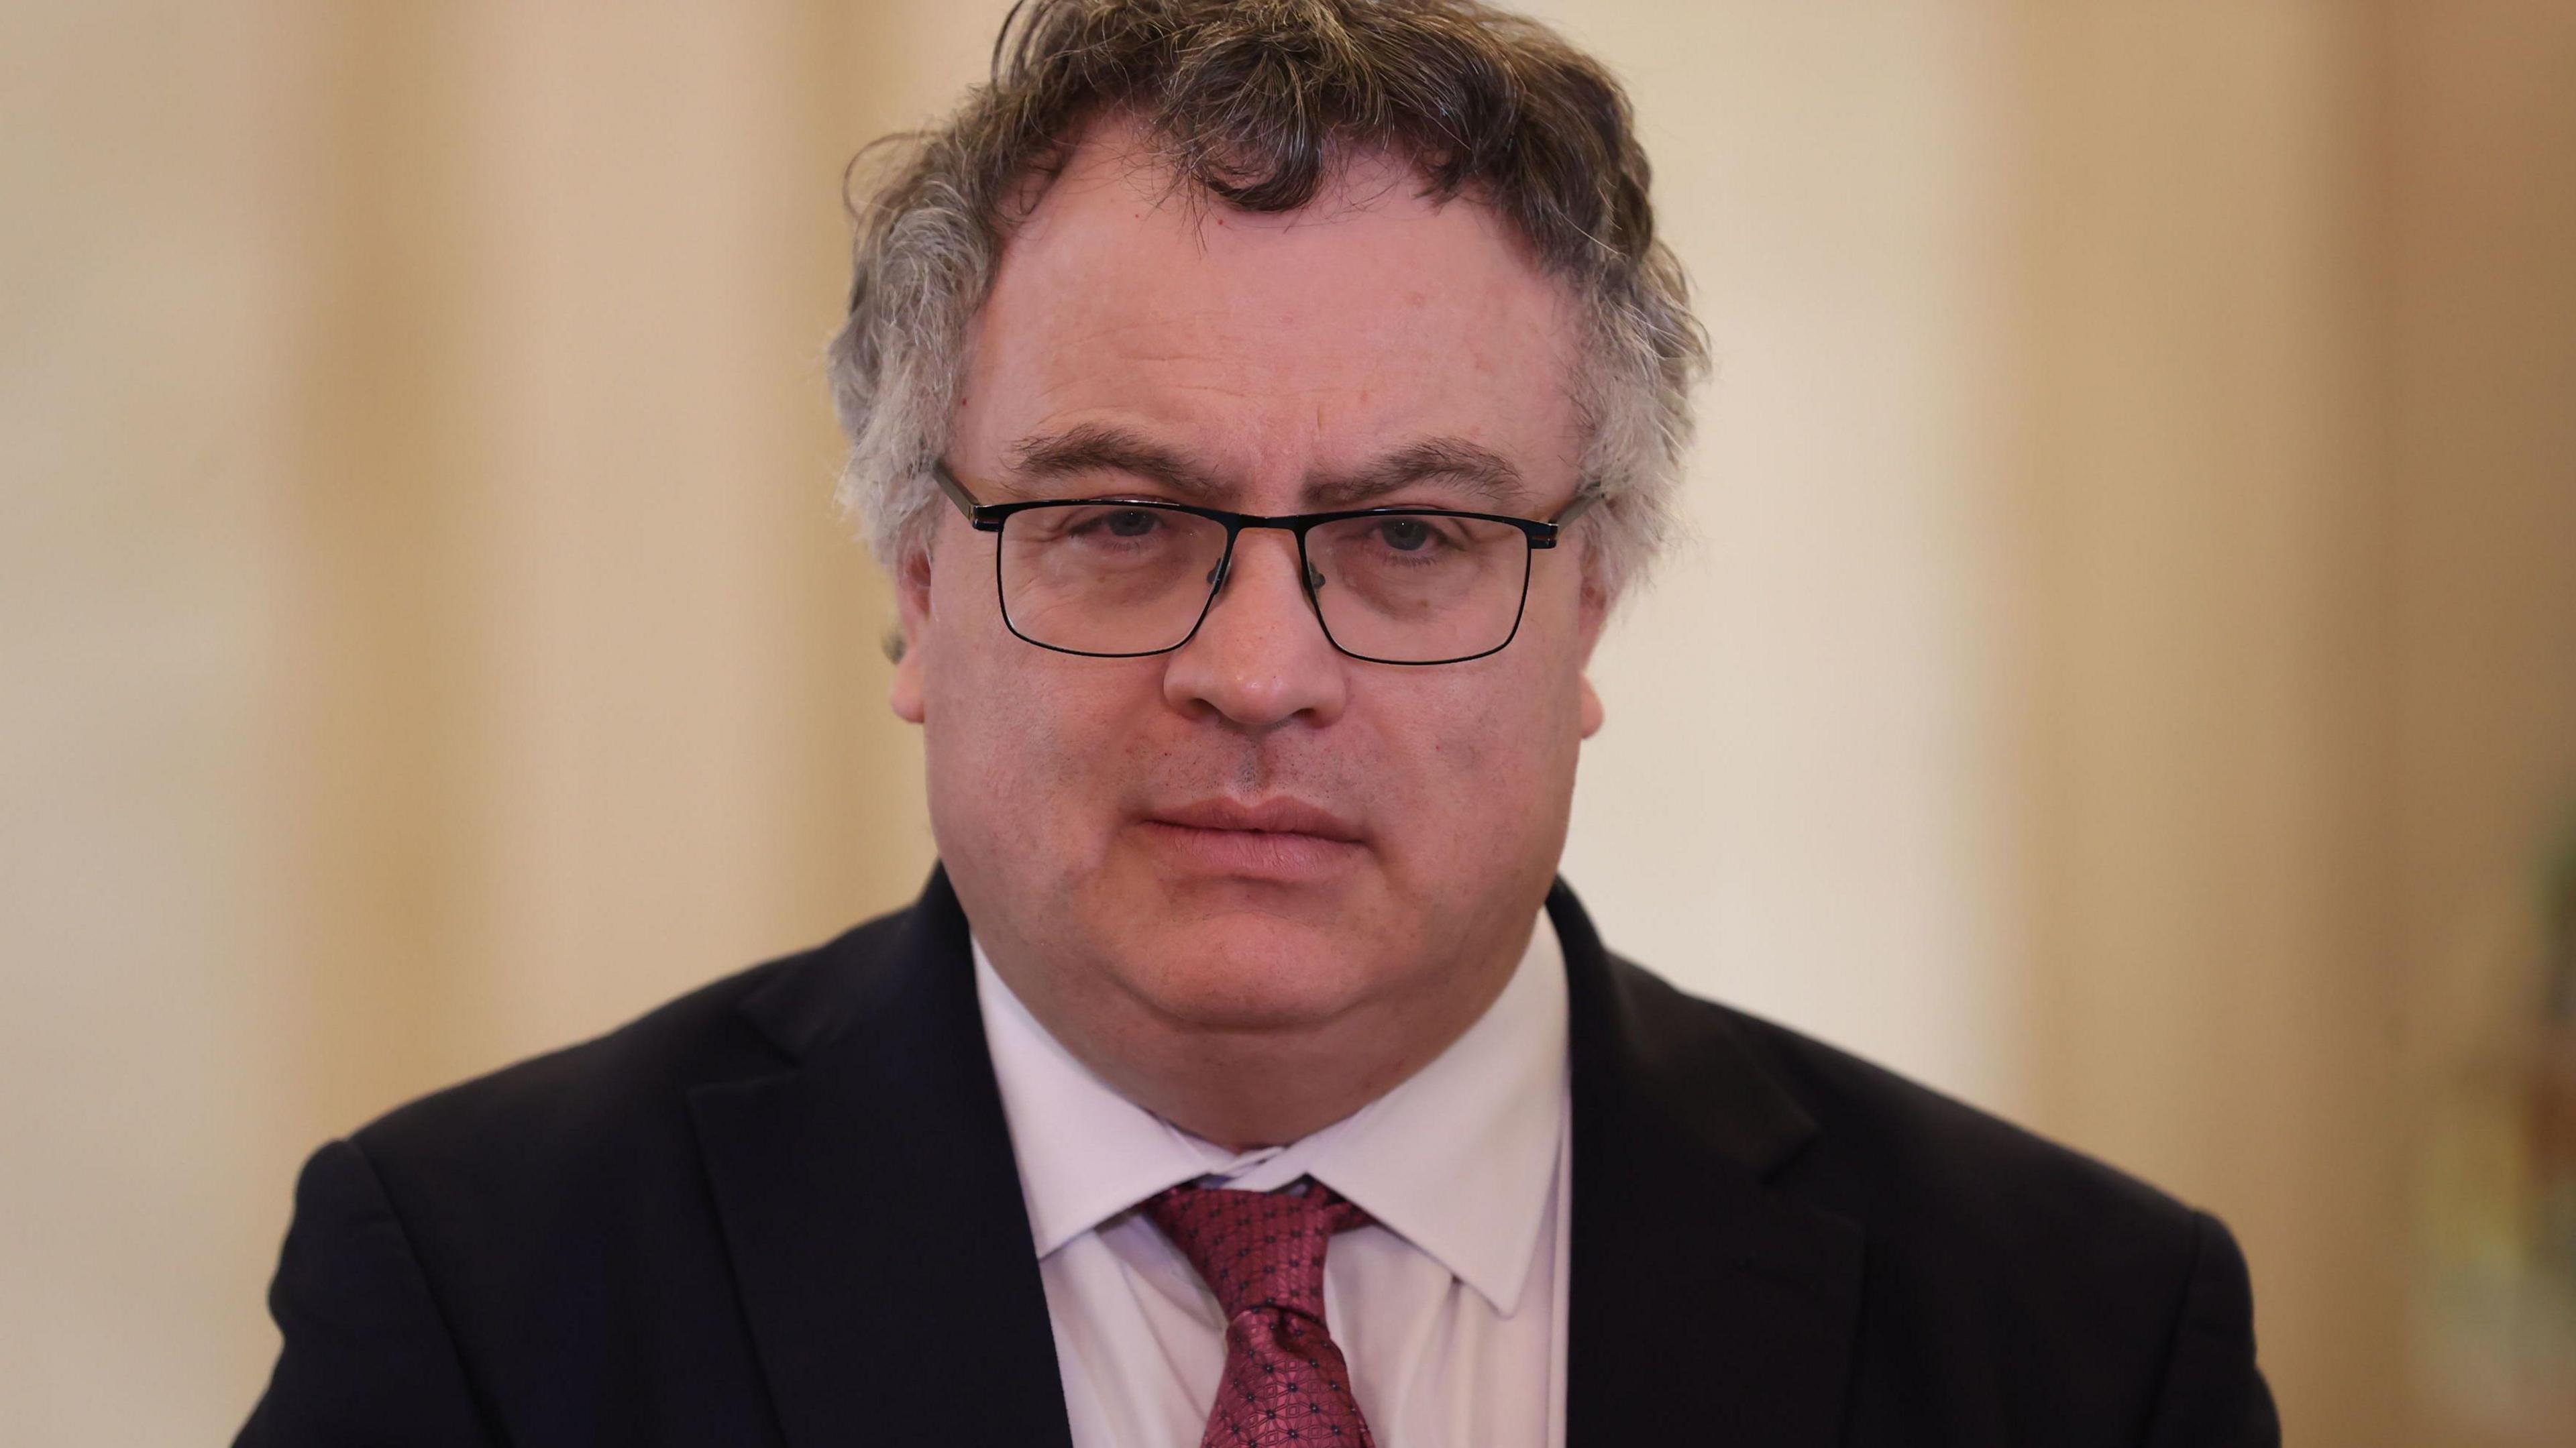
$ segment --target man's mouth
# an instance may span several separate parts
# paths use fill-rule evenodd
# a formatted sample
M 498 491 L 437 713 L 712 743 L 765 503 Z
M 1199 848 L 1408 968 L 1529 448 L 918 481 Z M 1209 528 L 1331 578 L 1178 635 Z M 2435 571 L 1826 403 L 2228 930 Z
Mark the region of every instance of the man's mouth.
M 1222 797 L 1214 797 L 1149 811 L 1148 818 L 1159 823 L 1194 829 L 1239 832 L 1305 835 L 1343 843 L 1358 843 L 1362 837 L 1358 824 L 1323 808 L 1292 797 L 1283 796 L 1249 804 Z
M 1151 809 L 1140 822 L 1140 832 L 1165 860 L 1185 871 L 1289 883 L 1314 880 L 1349 868 L 1365 850 L 1363 831 L 1357 822 L 1306 801 L 1281 796 L 1248 804 L 1221 796 Z

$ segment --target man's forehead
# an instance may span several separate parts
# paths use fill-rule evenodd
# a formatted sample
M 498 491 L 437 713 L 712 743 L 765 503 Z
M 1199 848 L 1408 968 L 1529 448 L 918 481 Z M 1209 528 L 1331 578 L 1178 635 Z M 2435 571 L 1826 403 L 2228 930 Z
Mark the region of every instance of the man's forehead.
M 1140 283 L 1146 297 L 1184 295 L 1168 285 L 1188 273 L 1219 274 L 1235 255 L 1255 255 L 1260 265 L 1246 281 L 1271 281 L 1273 293 L 1293 293 L 1302 282 L 1379 283 L 1396 300 L 1422 304 L 1465 289 L 1520 293 L 1528 301 L 1563 308 L 1572 298 L 1559 281 L 1544 274 L 1499 212 L 1472 195 L 1441 199 L 1427 193 L 1425 176 L 1412 163 L 1381 151 L 1344 150 L 1331 153 L 1312 200 L 1292 211 L 1259 213 L 1234 206 L 1182 179 L 1133 123 L 1112 119 L 1089 126 L 1004 241 L 1000 263 L 1003 274 L 1037 261 L 1061 279 Z
M 1455 461 L 1481 450 L 1504 466 L 1451 470 L 1497 492 L 1580 451 L 1569 387 L 1577 360 L 1570 296 L 1538 269 L 1481 202 L 1425 200 L 1418 178 L 1389 161 L 1353 160 L 1304 209 L 1262 216 L 1182 193 L 1133 138 L 1095 131 L 1009 242 L 975 328 L 965 409 L 976 411 L 987 467 L 1062 456 L 1085 424 L 1196 455 L 1202 472 L 1222 479 L 1227 461 L 1294 453 L 1299 475 L 1391 468 L 1402 450 L 1448 447 Z

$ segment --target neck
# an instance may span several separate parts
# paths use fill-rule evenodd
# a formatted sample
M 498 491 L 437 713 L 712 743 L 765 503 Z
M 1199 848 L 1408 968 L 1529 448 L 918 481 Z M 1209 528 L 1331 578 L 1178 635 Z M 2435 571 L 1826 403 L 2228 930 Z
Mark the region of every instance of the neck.
M 1218 1028 L 1166 1015 L 1121 991 L 1066 993 L 1050 990 L 1046 971 L 1015 971 L 997 955 L 993 966 L 1047 1032 L 1124 1097 L 1192 1135 L 1233 1151 L 1288 1144 L 1344 1119 L 1409 1079 L 1441 1054 L 1489 1009 L 1510 980 L 1528 946 L 1526 927 L 1507 947 L 1481 953 L 1464 968 L 1441 974 L 1437 990 L 1363 1003 L 1328 1020 L 1253 1028 Z

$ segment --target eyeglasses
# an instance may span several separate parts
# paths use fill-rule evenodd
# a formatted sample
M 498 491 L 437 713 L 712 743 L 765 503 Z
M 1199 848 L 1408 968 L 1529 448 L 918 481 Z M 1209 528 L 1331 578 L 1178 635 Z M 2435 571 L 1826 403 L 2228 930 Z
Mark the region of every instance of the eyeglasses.
M 1563 528 L 1600 500 L 1588 487 L 1548 520 L 1424 507 L 1387 507 L 1268 517 L 1147 499 L 1117 498 L 978 504 L 941 461 L 932 463 L 933 478 L 976 530 L 995 534 L 997 587 L 1005 625 L 1022 640 L 1054 651 L 1094 657 L 1139 657 L 1172 651 L 1190 641 L 1225 583 L 1237 537 L 1247 529 L 1281 529 L 1296 536 L 1303 590 L 1330 643 L 1341 653 L 1366 661 L 1410 666 L 1461 662 L 1495 653 L 1512 641 L 1524 610 L 1533 551 L 1556 548 Z

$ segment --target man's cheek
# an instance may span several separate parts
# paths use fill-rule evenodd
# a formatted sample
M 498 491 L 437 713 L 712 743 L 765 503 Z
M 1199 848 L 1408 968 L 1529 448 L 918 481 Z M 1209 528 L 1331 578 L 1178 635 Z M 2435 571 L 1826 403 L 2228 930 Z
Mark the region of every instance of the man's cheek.
M 1488 777 L 1492 770 L 1507 763 L 1507 706 L 1498 700 L 1510 700 L 1511 694 L 1492 697 L 1446 700 L 1426 717 L 1434 722 L 1421 750 L 1427 766 L 1421 773 L 1436 780 L 1449 806 L 1472 804 L 1473 799 L 1499 782 Z

